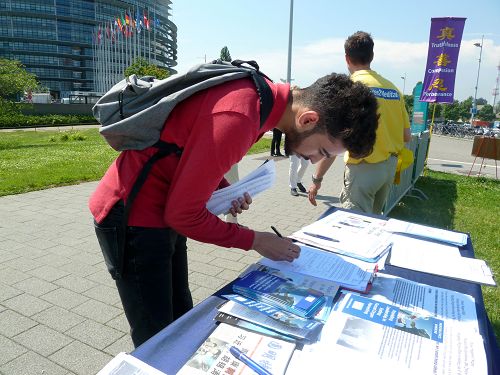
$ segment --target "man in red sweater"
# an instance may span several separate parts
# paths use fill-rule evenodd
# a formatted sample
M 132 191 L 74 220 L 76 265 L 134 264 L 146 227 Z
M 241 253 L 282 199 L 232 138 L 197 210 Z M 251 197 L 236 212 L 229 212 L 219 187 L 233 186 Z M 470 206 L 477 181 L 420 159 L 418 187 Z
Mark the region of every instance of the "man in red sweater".
M 352 82 L 346 75 L 331 74 L 320 79 L 308 88 L 291 90 L 289 85 L 268 82 L 274 96 L 274 105 L 265 123 L 260 127 L 260 106 L 258 94 L 252 79 L 241 79 L 222 84 L 200 92 L 179 103 L 168 117 L 161 135 L 161 140 L 175 144 L 183 150 L 182 155 L 171 154 L 155 163 L 132 205 L 125 228 L 121 224 L 124 206 L 134 182 L 144 164 L 157 150 L 153 147 L 138 151 L 132 150 L 122 152 L 109 168 L 90 198 L 89 207 L 94 217 L 96 230 L 109 271 L 114 276 L 131 330 L 134 345 L 138 346 L 188 310 L 193 306 L 188 284 L 186 237 L 219 246 L 253 250 L 270 259 L 292 261 L 300 255 L 300 248 L 288 239 L 222 221 L 206 209 L 206 203 L 215 190 L 228 185 L 223 176 L 231 167 L 242 159 L 253 144 L 266 132 L 276 127 L 286 134 L 285 150 L 315 162 L 341 154 L 346 150 L 360 157 L 370 154 L 374 142 L 377 124 L 376 99 L 364 85 Z M 248 209 L 252 197 L 246 194 L 234 202 L 231 211 L 234 215 Z

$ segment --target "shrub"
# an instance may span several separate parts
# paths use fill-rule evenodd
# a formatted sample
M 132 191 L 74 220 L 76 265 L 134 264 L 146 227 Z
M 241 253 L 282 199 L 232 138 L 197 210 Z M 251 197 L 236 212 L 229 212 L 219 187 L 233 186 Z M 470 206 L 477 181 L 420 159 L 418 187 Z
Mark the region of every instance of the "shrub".
M 31 126 L 53 126 L 70 124 L 97 124 L 97 122 L 93 116 L 89 115 L 25 115 L 18 113 L 2 113 L 0 116 L 0 127 L 9 128 L 19 128 Z

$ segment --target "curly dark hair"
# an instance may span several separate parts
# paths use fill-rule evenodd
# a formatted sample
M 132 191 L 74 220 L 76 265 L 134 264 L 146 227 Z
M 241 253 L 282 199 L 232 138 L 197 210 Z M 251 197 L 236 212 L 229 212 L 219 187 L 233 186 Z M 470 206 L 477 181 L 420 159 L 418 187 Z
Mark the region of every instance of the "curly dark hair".
M 378 126 L 377 101 L 369 88 L 360 82 L 353 82 L 347 75 L 333 73 L 319 79 L 309 87 L 300 90 L 300 100 L 302 104 L 319 113 L 319 121 L 316 128 L 320 131 L 326 131 L 333 138 L 340 139 L 353 158 L 362 158 L 367 156 L 372 152 L 376 137 L 376 130 Z
M 374 43 L 372 38 L 370 34 L 366 32 L 361 31 L 357 31 L 357 32 L 348 37 L 344 44 L 345 53 L 351 60 L 355 64 L 359 64 L 363 65 L 370 64 L 373 59 L 374 54 L 373 53 Z

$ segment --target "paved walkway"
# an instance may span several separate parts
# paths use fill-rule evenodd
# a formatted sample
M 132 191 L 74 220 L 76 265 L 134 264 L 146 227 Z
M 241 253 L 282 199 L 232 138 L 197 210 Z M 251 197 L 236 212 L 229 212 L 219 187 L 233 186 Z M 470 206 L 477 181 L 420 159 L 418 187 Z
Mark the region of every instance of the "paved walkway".
M 0 375 L 80 375 L 95 374 L 117 353 L 134 349 L 128 333 L 128 327 L 115 286 L 106 270 L 93 230 L 87 204 L 88 197 L 96 186 L 96 182 L 45 190 L 0 198 Z M 251 209 L 240 218 L 240 223 L 257 230 L 269 230 L 270 225 L 275 225 L 285 236 L 316 219 L 328 206 L 337 205 L 344 164 L 338 159 L 326 178 L 318 207 L 310 205 L 305 196 L 293 197 L 288 193 L 288 159 L 275 157 L 277 168 L 277 182 L 273 188 L 256 198 Z M 189 241 L 190 283 L 193 296 L 197 303 L 234 278 L 249 264 L 261 257 L 255 252 L 223 248 Z M 248 156 L 240 163 L 240 176 L 244 176 L 265 160 L 266 154 Z M 310 182 L 311 165 L 306 173 L 305 183 Z

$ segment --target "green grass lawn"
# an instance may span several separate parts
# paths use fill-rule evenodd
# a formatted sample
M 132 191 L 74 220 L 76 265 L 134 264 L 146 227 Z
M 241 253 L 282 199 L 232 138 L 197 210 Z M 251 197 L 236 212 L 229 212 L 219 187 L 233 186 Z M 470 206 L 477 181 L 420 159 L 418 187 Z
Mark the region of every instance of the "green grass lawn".
M 97 129 L 87 129 L 76 131 L 30 131 L 0 132 L 0 196 L 22 193 L 49 187 L 73 184 L 86 181 L 94 181 L 100 179 L 110 164 L 116 157 L 118 153 L 109 147 L 99 134 Z M 259 153 L 270 150 L 271 139 L 263 138 L 253 146 L 249 153 Z
M 98 180 L 117 155 L 99 135 L 97 129 L 74 131 L 37 131 L 0 132 L 0 196 L 13 194 L 86 181 Z M 500 239 L 498 228 L 498 220 L 500 216 L 500 182 L 496 180 L 455 175 L 428 171 L 424 177 L 420 177 L 416 184 L 430 199 L 426 201 L 420 201 L 413 198 L 405 198 L 393 210 L 389 216 L 413 222 L 470 233 L 477 257 L 487 261 L 498 278 L 500 274 Z M 498 339 L 500 335 L 500 292 L 498 288 L 482 287 L 486 308 Z M 248 153 L 269 152 L 271 140 L 263 137 Z

